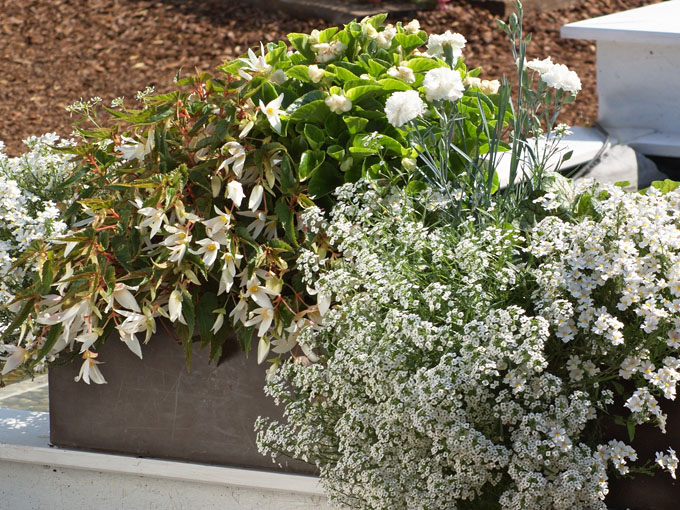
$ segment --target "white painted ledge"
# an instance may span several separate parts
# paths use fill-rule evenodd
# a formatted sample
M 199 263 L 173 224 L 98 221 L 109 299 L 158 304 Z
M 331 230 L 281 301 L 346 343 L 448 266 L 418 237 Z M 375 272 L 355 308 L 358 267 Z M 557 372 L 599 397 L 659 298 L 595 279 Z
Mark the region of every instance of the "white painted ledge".
M 269 508 L 280 510 L 307 510 L 328 508 L 317 478 L 313 477 L 116 455 L 53 448 L 49 446 L 49 414 L 0 408 L 0 508 L 67 510 L 95 507 L 99 510 L 138 509 L 175 509 L 263 510 Z
M 584 164 L 595 158 L 605 145 L 605 137 L 597 128 L 577 127 L 571 127 L 571 134 L 564 136 L 560 142 L 554 155 L 548 159 L 547 168 L 552 171 L 560 167 L 563 171 Z M 496 167 L 501 188 L 507 187 L 510 180 L 510 168 L 511 156 L 509 152 L 499 153 Z M 519 181 L 532 174 L 529 165 L 520 165 L 515 181 Z M 569 151 L 573 151 L 570 159 L 560 165 L 562 157 Z
M 572 23 L 562 27 L 560 35 L 564 38 L 605 41 L 620 41 L 644 43 L 680 45 L 680 0 L 671 0 L 626 11 Z

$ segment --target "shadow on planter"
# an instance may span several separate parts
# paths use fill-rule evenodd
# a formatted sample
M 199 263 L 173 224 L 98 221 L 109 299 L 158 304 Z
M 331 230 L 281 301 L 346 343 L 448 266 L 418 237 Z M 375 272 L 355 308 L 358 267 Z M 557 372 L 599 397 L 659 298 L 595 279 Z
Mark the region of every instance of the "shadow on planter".
M 235 338 L 228 339 L 223 348 L 232 350 L 218 366 L 208 363 L 208 352 L 195 343 L 192 355 L 191 373 L 187 371 L 183 350 L 170 335 L 164 332 L 156 335 L 143 348 L 144 361 L 139 359 L 114 335 L 100 348 L 101 369 L 108 383 L 100 386 L 73 382 L 80 369 L 80 361 L 49 369 L 50 443 L 61 447 L 97 450 L 139 456 L 306 474 L 316 474 L 315 467 L 296 461 L 289 461 L 280 467 L 257 451 L 253 426 L 259 415 L 280 418 L 282 411 L 263 392 L 265 367 L 257 365 L 255 356 L 244 357 Z
M 667 471 L 656 470 L 654 476 L 650 476 L 638 474 L 634 479 L 623 477 L 611 476 L 609 482 L 609 493 L 606 502 L 611 510 L 678 510 L 680 506 L 680 481 L 672 479 Z M 667 433 L 663 434 L 655 425 L 647 424 L 637 426 L 634 440 L 631 444 L 626 427 L 615 425 L 611 423 L 604 429 L 607 436 L 623 441 L 633 447 L 638 455 L 638 463 L 643 463 L 649 460 L 654 461 L 656 451 L 665 452 L 669 446 L 680 454 L 680 401 L 669 401 L 661 398 L 661 408 L 668 415 L 667 428 Z

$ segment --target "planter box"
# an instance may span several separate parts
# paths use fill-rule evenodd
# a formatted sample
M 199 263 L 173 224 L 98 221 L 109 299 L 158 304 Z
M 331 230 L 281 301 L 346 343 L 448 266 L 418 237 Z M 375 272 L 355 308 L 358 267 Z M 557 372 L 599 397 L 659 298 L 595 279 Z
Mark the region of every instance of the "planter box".
M 672 479 L 669 473 L 665 471 L 656 471 L 653 477 L 638 474 L 634 479 L 614 476 L 612 467 L 609 483 L 609 494 L 606 501 L 611 510 L 677 510 L 680 506 L 678 500 L 680 496 L 680 481 Z M 655 425 L 647 424 L 637 426 L 634 440 L 631 444 L 626 428 L 612 423 L 605 425 L 604 430 L 607 435 L 630 444 L 636 451 L 638 455 L 638 462 L 650 460 L 654 462 L 655 452 L 660 451 L 666 452 L 667 448 L 671 447 L 680 455 L 680 401 L 670 401 L 660 398 L 661 409 L 668 415 L 667 428 L 667 433 L 663 434 Z M 617 402 L 617 409 L 622 409 L 623 402 Z
M 279 467 L 257 452 L 253 424 L 258 416 L 281 417 L 281 412 L 263 392 L 265 367 L 257 365 L 255 355 L 245 357 L 234 338 L 228 339 L 224 347 L 232 350 L 218 366 L 208 363 L 208 353 L 195 344 L 192 357 L 191 372 L 187 371 L 183 350 L 166 332 L 155 335 L 143 349 L 144 360 L 139 359 L 113 335 L 100 350 L 103 363 L 101 368 L 108 384 L 102 385 L 75 383 L 74 378 L 79 372 L 79 361 L 49 370 L 50 416 L 50 441 L 56 446 L 104 451 L 133 455 L 239 467 L 276 470 L 309 474 L 315 473 L 315 469 L 306 464 L 293 461 Z

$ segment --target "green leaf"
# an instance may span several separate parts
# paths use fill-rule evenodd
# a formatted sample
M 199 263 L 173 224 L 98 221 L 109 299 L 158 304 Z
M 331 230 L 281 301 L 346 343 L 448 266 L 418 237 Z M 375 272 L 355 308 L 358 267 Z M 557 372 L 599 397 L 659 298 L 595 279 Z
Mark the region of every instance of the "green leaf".
M 403 64 L 412 69 L 413 72 L 416 73 L 425 72 L 442 66 L 442 64 L 435 60 L 430 58 L 424 57 L 415 57 L 408 60 Z
M 40 284 L 38 288 L 38 292 L 42 295 L 49 294 L 50 289 L 54 279 L 53 267 L 53 263 L 51 259 L 48 259 L 43 265 L 41 272 L 41 277 Z
M 281 164 L 279 178 L 283 195 L 289 195 L 294 193 L 297 187 L 298 183 L 294 173 L 294 169 L 289 156 L 284 156 Z
M 286 239 L 295 246 L 298 247 L 295 230 L 294 217 L 294 212 L 289 206 L 286 199 L 284 197 L 280 197 L 276 202 L 275 209 L 276 214 L 284 228 Z
M 213 312 L 217 307 L 217 296 L 211 292 L 207 292 L 201 296 L 197 308 L 196 318 L 202 345 L 204 346 L 212 343 L 213 337 L 212 327 L 214 323 L 216 316 Z
M 349 99 L 354 103 L 358 101 L 362 98 L 370 94 L 375 93 L 382 91 L 382 86 L 375 84 L 376 85 L 360 85 L 345 91 L 345 96 Z
M 666 179 L 662 181 L 653 181 L 650 186 L 655 188 L 663 193 L 667 193 L 675 190 L 680 186 L 680 182 L 671 180 L 670 179 Z
M 305 124 L 304 129 L 304 134 L 307 141 L 312 149 L 318 149 L 325 144 L 326 137 L 325 132 L 313 124 Z
M 347 126 L 349 133 L 353 135 L 364 132 L 364 129 L 370 120 L 363 118 L 359 117 L 347 116 L 343 116 L 342 118 Z
M 313 122 L 323 124 L 326 118 L 330 113 L 330 111 L 322 98 L 303 105 L 296 109 L 290 116 L 290 121 L 298 121 Z M 320 91 L 315 91 L 322 93 Z
M 333 145 L 327 148 L 327 154 L 338 161 L 342 161 L 345 155 L 345 149 L 342 147 L 338 145 Z
M 395 35 L 395 39 L 399 45 L 403 48 L 405 55 L 409 54 L 413 50 L 425 44 L 426 40 L 422 38 L 419 34 L 411 34 L 399 33 Z
M 634 442 L 635 432 L 635 428 L 636 426 L 633 420 L 629 419 L 628 419 L 626 423 L 628 433 L 630 442 Z
M 41 348 L 38 353 L 38 361 L 44 358 L 54 346 L 62 331 L 63 327 L 63 323 L 59 323 L 51 326 L 47 335 L 45 342 Z
M 308 66 L 304 65 L 295 65 L 285 71 L 285 72 L 288 77 L 302 81 L 302 82 L 311 83 L 311 80 L 309 76 L 308 70 Z
M 359 76 L 354 73 L 350 70 L 345 68 L 338 65 L 329 66 L 329 71 L 336 75 L 337 79 L 339 83 L 343 83 L 360 79 Z
M 302 154 L 298 168 L 298 177 L 300 182 L 304 181 L 309 178 L 314 171 L 322 164 L 325 159 L 325 153 L 322 151 L 307 150 Z
M 318 170 L 314 172 L 309 182 L 308 189 L 310 196 L 314 199 L 318 199 L 323 197 L 334 191 L 336 188 L 344 183 L 344 176 L 335 165 L 325 162 Z
M 405 91 L 412 90 L 412 87 L 404 81 L 392 78 L 388 78 L 377 81 L 378 85 L 379 84 L 384 92 L 401 91 Z
M 297 33 L 291 33 L 287 35 L 288 40 L 291 42 L 292 46 L 308 59 L 313 61 L 315 59 L 315 55 L 311 48 L 311 46 L 309 43 L 309 37 L 307 34 Z

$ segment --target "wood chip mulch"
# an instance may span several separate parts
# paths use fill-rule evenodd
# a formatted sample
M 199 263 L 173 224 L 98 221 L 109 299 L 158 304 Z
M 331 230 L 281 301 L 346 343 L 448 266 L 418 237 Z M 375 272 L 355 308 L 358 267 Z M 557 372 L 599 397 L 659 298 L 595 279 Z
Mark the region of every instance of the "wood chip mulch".
M 151 84 L 160 93 L 173 87 L 172 79 L 180 68 L 184 74 L 211 70 L 226 59 L 233 59 L 260 42 L 284 39 L 289 32 L 307 32 L 327 25 L 325 21 L 293 19 L 284 13 L 250 7 L 234 0 L 0 0 L 0 139 L 6 143 L 8 154 L 15 155 L 23 151 L 23 138 L 52 131 L 64 136 L 71 134 L 71 119 L 64 107 L 78 99 L 100 96 L 107 105 L 114 97 L 125 96 L 127 106 L 133 106 L 135 93 Z M 554 61 L 566 64 L 579 73 L 584 87 L 576 102 L 564 115 L 563 122 L 587 126 L 597 120 L 597 101 L 595 83 L 595 47 L 594 42 L 563 40 L 559 37 L 560 26 L 569 22 L 641 6 L 658 0 L 587 0 L 569 8 L 546 13 L 527 13 L 525 28 L 534 35 L 529 50 L 529 58 L 552 56 Z M 469 42 L 464 54 L 469 67 L 484 67 L 483 77 L 491 79 L 513 71 L 505 36 L 495 27 L 495 16 L 478 3 L 458 0 L 442 11 L 422 11 L 417 14 L 422 27 L 430 33 L 440 33 L 448 29 L 462 33 Z

